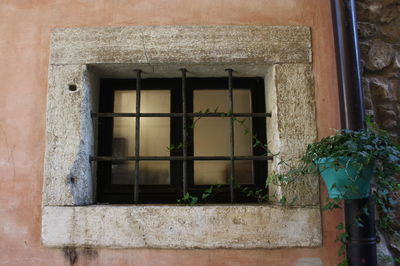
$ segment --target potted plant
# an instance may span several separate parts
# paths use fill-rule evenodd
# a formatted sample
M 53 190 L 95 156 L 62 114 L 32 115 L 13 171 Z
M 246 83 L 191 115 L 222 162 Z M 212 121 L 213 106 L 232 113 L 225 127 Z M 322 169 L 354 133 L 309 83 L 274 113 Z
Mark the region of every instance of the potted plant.
M 369 128 L 358 130 L 339 130 L 333 135 L 311 144 L 307 148 L 298 167 L 291 168 L 287 173 L 283 174 L 288 181 L 309 174 L 314 174 L 318 171 L 326 184 L 330 199 L 323 208 L 323 210 L 331 210 L 335 208 L 341 208 L 339 201 L 368 197 L 372 190 L 372 197 L 379 214 L 378 226 L 385 234 L 399 238 L 398 223 L 396 219 L 395 208 L 400 187 L 399 181 L 400 165 L 400 147 L 392 143 L 386 131 L 378 129 L 373 123 L 368 121 Z M 338 255 L 343 256 L 348 236 L 343 230 L 345 226 L 341 223 L 336 227 L 340 233 L 336 240 L 342 243 Z M 369 215 L 367 205 L 359 215 L 363 214 Z M 359 216 L 353 222 L 359 226 L 363 226 L 359 221 Z M 339 265 L 348 265 L 346 259 Z M 400 262 L 400 258 L 394 258 L 395 262 Z M 373 185 L 371 190 L 371 181 Z
M 368 129 L 356 130 L 342 130 L 338 131 L 334 134 L 308 146 L 302 160 L 309 169 L 316 165 L 327 187 L 330 198 L 343 199 L 354 199 L 368 197 L 370 193 L 370 184 L 374 176 L 376 184 L 376 193 L 373 195 L 386 195 L 399 188 L 395 176 L 400 171 L 400 153 L 399 148 L 392 144 L 385 131 L 373 127 Z

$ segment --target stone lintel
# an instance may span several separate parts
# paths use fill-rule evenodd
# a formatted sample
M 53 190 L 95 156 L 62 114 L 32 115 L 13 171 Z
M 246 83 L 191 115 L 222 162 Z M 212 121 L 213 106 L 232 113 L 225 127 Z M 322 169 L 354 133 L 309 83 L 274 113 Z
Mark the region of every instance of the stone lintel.
M 322 245 L 321 222 L 320 211 L 318 207 L 310 208 L 289 208 L 267 205 L 240 205 L 164 206 L 148 206 L 144 205 L 128 206 L 99 206 L 73 207 L 44 207 L 42 223 L 42 239 L 45 246 L 53 247 L 70 246 L 104 247 L 117 248 L 198 248 L 237 248 L 244 249 L 290 247 L 316 247 Z
M 130 26 L 124 27 L 77 28 L 56 29 L 52 32 L 52 39 L 50 64 L 87 64 L 110 63 L 177 64 L 204 64 L 213 65 L 221 63 L 240 64 L 311 63 L 311 33 L 309 27 L 301 26 Z

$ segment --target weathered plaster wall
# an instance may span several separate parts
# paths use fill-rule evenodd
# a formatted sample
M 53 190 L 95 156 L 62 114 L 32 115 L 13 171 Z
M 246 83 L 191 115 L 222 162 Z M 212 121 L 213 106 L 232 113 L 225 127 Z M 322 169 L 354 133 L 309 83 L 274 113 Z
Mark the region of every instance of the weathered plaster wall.
M 44 144 L 45 118 L 50 39 L 51 29 L 62 27 L 86 27 L 140 25 L 303 25 L 310 26 L 312 30 L 313 54 L 313 68 L 317 109 L 317 119 L 319 138 L 331 133 L 331 129 L 339 126 L 335 70 L 329 1 L 313 0 L 253 0 L 249 1 L 223 0 L 186 1 L 182 0 L 142 0 L 130 1 L 124 0 L 70 1 L 48 0 L 5 0 L 0 2 L 0 49 L 1 55 L 0 78 L 2 85 L 0 92 L 0 175 L 1 179 L 0 192 L 0 265 L 69 265 L 72 261 L 79 265 L 293 265 L 323 261 L 324 265 L 332 265 L 337 262 L 335 241 L 335 226 L 341 219 L 341 213 L 326 213 L 323 218 L 324 246 L 320 248 L 261 250 L 173 250 L 139 249 L 120 250 L 106 249 L 59 249 L 43 248 L 40 239 Z
M 373 114 L 378 126 L 388 131 L 395 141 L 400 142 L 400 0 L 362 0 L 358 2 L 357 11 L 359 22 L 360 45 L 363 68 L 363 85 L 365 92 L 365 102 L 367 114 Z M 394 235 L 385 237 L 391 250 L 398 256 L 400 256 L 400 239 L 394 239 Z M 384 248 L 380 250 L 383 254 L 378 255 L 388 254 Z M 398 217 L 400 221 L 400 208 L 397 207 Z

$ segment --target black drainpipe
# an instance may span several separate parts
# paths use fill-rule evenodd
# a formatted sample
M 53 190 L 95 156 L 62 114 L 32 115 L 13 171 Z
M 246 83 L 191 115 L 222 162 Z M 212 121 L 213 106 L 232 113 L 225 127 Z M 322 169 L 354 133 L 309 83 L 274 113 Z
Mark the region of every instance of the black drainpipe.
M 342 128 L 355 130 L 365 128 L 365 119 L 364 96 L 361 79 L 361 75 L 360 52 L 359 48 L 357 28 L 356 5 L 355 0 L 331 0 L 331 5 L 333 16 L 334 35 L 335 39 L 340 102 Z M 349 235 L 346 250 L 347 258 L 351 266 L 368 265 L 377 266 L 376 239 L 374 207 L 371 198 L 363 198 L 365 199 L 345 200 L 345 215 L 346 231 Z M 369 208 L 369 215 L 361 214 L 364 207 Z M 354 222 L 359 216 L 362 228 Z

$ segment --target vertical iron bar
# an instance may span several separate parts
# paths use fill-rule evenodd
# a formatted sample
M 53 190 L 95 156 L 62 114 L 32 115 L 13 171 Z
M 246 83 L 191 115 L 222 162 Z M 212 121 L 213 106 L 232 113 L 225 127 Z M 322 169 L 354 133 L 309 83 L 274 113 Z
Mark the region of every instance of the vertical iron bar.
M 186 74 L 187 70 L 184 68 L 182 68 L 178 70 L 180 70 L 182 74 L 182 114 L 183 112 L 182 120 L 183 128 L 182 126 L 183 134 L 182 146 L 183 152 L 183 172 L 182 181 L 183 197 L 187 192 L 187 118 L 186 97 Z
M 228 72 L 228 79 L 229 99 L 229 104 L 230 124 L 230 167 L 231 171 L 230 180 L 230 194 L 231 202 L 235 201 L 234 200 L 234 188 L 235 172 L 234 151 L 234 126 L 233 105 L 233 97 L 232 78 L 232 74 L 233 70 L 231 69 L 226 69 L 224 70 Z
M 135 133 L 135 154 L 136 158 L 135 163 L 135 174 L 134 193 L 134 203 L 138 203 L 139 199 L 139 159 L 138 159 L 140 155 L 140 116 L 136 116 Z M 140 115 L 141 88 L 141 72 L 143 72 L 139 69 L 135 69 L 136 75 L 136 113 Z

